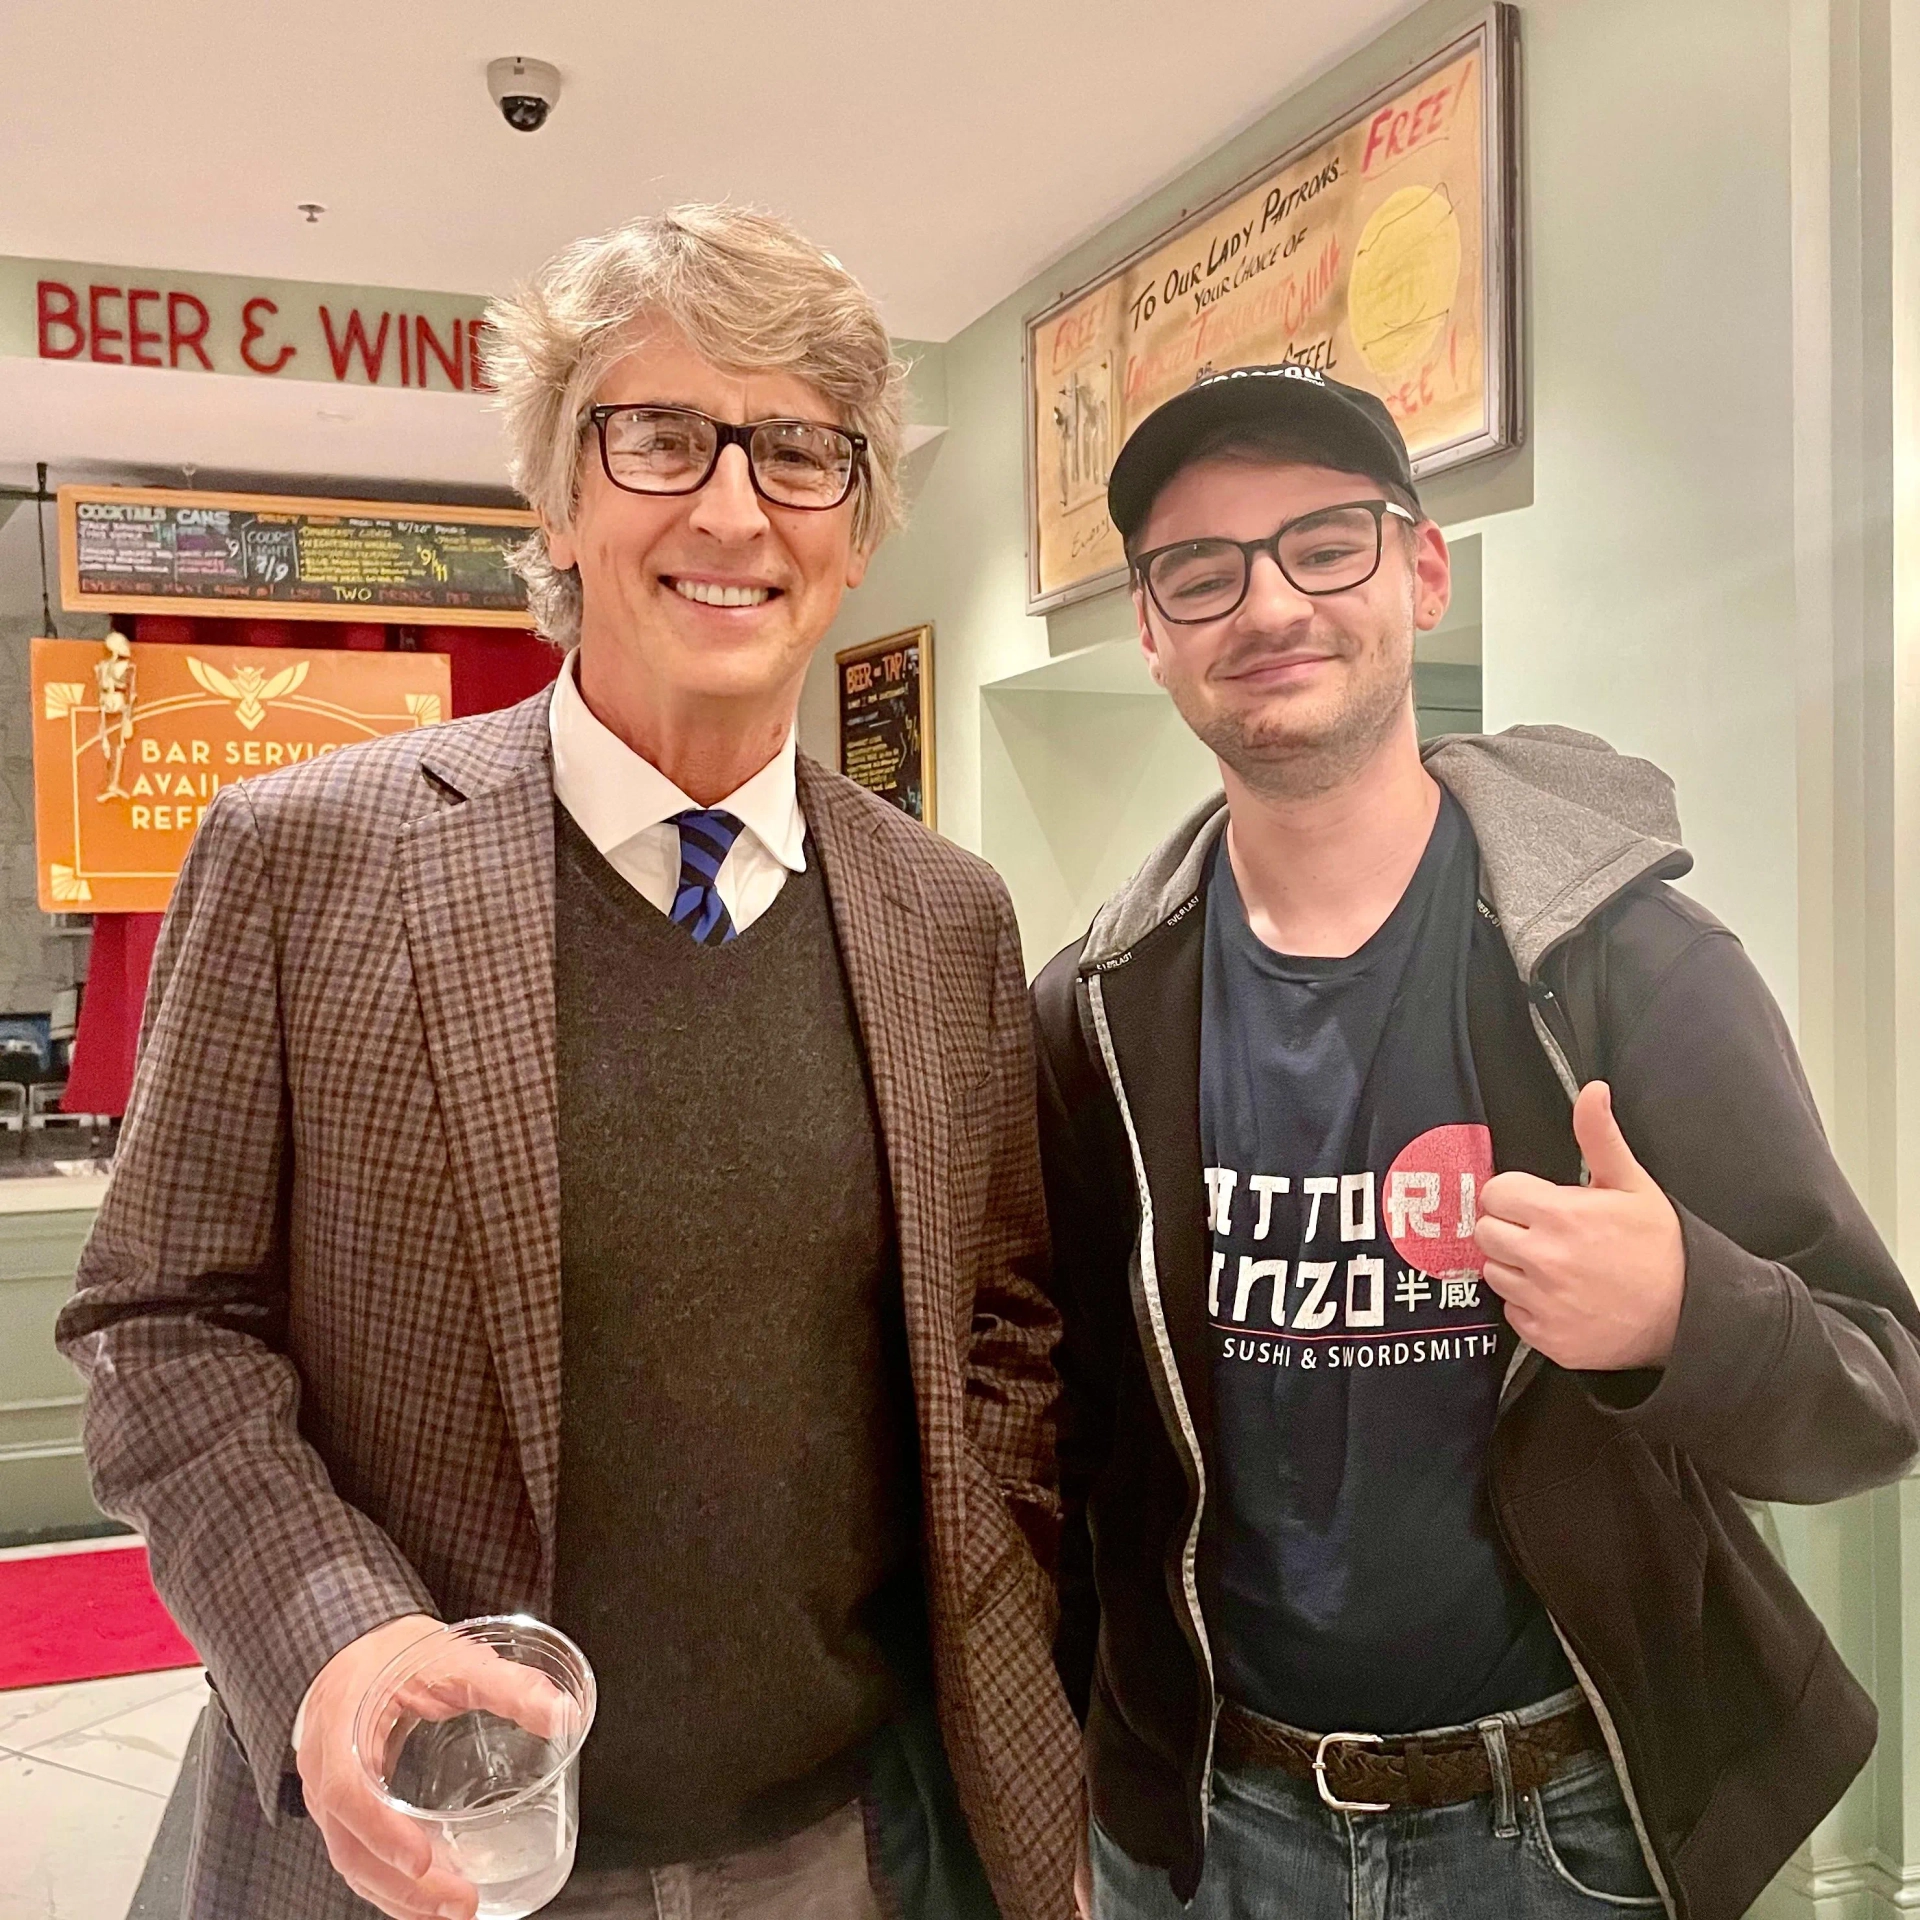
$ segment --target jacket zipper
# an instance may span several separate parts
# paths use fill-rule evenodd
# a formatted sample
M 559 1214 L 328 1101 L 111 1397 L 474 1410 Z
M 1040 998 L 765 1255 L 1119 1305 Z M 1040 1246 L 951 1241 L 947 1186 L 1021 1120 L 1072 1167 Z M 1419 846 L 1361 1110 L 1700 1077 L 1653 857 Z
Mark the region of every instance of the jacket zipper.
M 1648 1872 L 1669 1916 L 1677 1916 L 1677 1907 L 1653 1846 L 1627 1767 L 1623 1747 L 1612 1714 L 1557 1619 L 1547 1610 L 1548 1620 L 1598 1724 Z M 1567 1050 L 1549 1022 L 1548 1012 L 1561 1010 L 1552 989 L 1542 986 L 1529 994 L 1529 1012 L 1544 1051 L 1570 1099 L 1577 1095 L 1579 1086 Z M 1500 1418 L 1516 1393 L 1514 1385 L 1522 1360 L 1532 1353 L 1522 1342 L 1510 1364 L 1495 1418 Z
M 1194 1476 L 1196 1494 L 1193 1514 L 1181 1552 L 1181 1582 L 1191 1639 L 1200 1656 L 1206 1685 L 1207 1731 L 1199 1785 L 1201 1846 L 1204 1851 L 1210 1819 L 1212 1766 L 1219 1706 L 1213 1659 L 1197 1588 L 1197 1551 L 1206 1497 L 1205 1466 L 1198 1437 L 1179 1377 L 1160 1294 L 1153 1244 L 1153 1202 L 1144 1162 L 1107 1019 L 1101 981 L 1096 973 L 1085 981 L 1097 1039 L 1128 1142 L 1140 1207 L 1138 1257 L 1143 1291 L 1163 1382 L 1164 1402 L 1171 1409 Z
M 1570 1064 L 1568 1050 L 1550 1022 L 1548 1012 L 1560 1012 L 1559 1002 L 1550 988 L 1542 987 L 1528 993 L 1530 1020 L 1547 1058 L 1570 1101 L 1576 1096 L 1580 1086 Z M 1496 1407 L 1496 1418 L 1507 1408 L 1537 1370 L 1539 1358 L 1525 1340 L 1518 1340 L 1504 1375 Z M 1478 902 L 1478 910 L 1498 929 L 1499 920 L 1483 899 Z
M 1648 1873 L 1671 1920 L 1677 1920 L 1677 1907 L 1650 1840 L 1645 1821 L 1629 1777 L 1623 1749 L 1615 1723 L 1598 1690 L 1561 1627 L 1549 1611 L 1548 1618 L 1580 1688 L 1594 1714 L 1632 1822 Z

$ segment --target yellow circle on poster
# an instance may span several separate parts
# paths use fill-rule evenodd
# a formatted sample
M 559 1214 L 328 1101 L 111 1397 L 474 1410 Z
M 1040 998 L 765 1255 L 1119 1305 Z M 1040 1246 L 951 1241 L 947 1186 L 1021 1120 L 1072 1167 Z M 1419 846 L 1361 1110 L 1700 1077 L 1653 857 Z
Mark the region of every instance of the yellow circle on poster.
M 1460 272 L 1462 245 L 1458 220 L 1443 185 L 1401 188 L 1382 202 L 1365 224 L 1357 249 L 1348 289 L 1349 328 L 1362 357 L 1377 376 L 1392 377 L 1420 363 L 1430 351 L 1448 319 Z

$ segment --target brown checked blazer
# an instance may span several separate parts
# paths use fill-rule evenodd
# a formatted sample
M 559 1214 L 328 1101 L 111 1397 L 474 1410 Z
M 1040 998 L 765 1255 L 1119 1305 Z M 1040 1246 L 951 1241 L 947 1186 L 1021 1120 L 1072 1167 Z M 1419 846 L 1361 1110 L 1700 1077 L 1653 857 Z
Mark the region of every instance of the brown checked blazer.
M 206 1660 L 214 1687 L 187 1907 L 191 1920 L 341 1920 L 370 1913 L 339 1881 L 289 1787 L 291 1724 L 308 1683 L 337 1648 L 399 1613 L 546 1612 L 552 1591 L 560 1412 L 560 1234 L 554 1062 L 552 777 L 545 694 L 506 711 L 397 736 L 219 792 L 189 853 L 155 959 L 139 1073 L 114 1175 L 60 1327 L 61 1346 L 88 1376 L 86 1443 L 99 1502 L 147 1536 L 158 1588 Z M 1079 1803 L 1078 1737 L 1052 1665 L 1054 1315 L 1038 1285 L 1046 1256 L 1027 997 L 1013 915 L 1000 881 L 980 862 L 803 757 L 798 784 L 867 1051 L 893 1197 L 922 1452 L 924 1546 L 941 1724 L 964 1811 L 1006 1920 L 1067 1920 Z

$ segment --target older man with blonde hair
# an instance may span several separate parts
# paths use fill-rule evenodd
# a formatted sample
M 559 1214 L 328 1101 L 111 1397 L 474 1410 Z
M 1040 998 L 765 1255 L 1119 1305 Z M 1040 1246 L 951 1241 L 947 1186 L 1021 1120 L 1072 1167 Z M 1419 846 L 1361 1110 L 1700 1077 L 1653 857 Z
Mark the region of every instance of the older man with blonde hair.
M 1071 1910 L 1078 1743 L 1050 1662 L 1054 1380 L 1028 1017 L 1013 914 L 990 870 L 794 750 L 795 710 L 811 656 L 898 511 L 902 374 L 871 300 L 833 259 L 769 216 L 692 206 L 575 245 L 493 313 L 492 372 L 537 530 L 519 556 L 538 621 L 568 655 L 552 694 L 221 791 L 193 845 L 156 958 L 143 1057 L 118 1163 L 61 1334 L 89 1381 L 88 1449 L 100 1501 L 147 1535 L 159 1588 L 204 1655 L 214 1684 L 186 1912 L 196 1920 L 472 1916 L 478 1896 L 369 1785 L 353 1748 L 353 1715 L 375 1673 L 434 1620 L 527 1610 L 567 1630 L 597 1668 L 601 1709 L 582 1762 L 580 1863 L 555 1912 L 683 1920 L 975 1913 L 1058 1920 Z

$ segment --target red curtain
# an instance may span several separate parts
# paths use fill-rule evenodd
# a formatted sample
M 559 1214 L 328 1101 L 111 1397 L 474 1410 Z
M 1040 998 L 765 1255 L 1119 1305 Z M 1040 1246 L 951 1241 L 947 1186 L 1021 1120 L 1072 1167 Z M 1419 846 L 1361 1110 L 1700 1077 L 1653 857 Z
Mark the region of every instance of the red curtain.
M 420 650 L 445 654 L 449 657 L 453 711 L 456 717 L 512 706 L 550 684 L 556 676 L 561 655 L 550 644 L 523 630 L 443 626 L 420 629 L 418 640 Z
M 100 914 L 95 916 L 88 973 L 63 1103 L 65 1111 L 116 1116 L 123 1114 L 131 1091 L 135 1051 L 160 915 Z M 552 682 L 561 656 L 547 642 L 521 629 L 439 626 L 418 630 L 416 648 L 448 656 L 454 717 L 510 706 Z M 385 650 L 397 644 L 398 629 L 374 623 L 293 622 L 251 618 L 138 616 L 133 622 L 136 643 Z
M 118 1115 L 124 1111 L 133 1076 L 135 1052 L 150 967 L 162 916 L 155 914 L 102 914 L 95 915 L 86 983 L 62 1106 L 68 1112 Z

